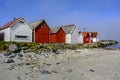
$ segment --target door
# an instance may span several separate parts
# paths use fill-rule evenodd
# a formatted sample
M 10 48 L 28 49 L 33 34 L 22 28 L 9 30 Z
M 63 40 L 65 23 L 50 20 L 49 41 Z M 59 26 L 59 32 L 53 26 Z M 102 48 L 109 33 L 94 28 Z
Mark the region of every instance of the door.
M 4 41 L 4 33 L 0 33 L 0 41 Z

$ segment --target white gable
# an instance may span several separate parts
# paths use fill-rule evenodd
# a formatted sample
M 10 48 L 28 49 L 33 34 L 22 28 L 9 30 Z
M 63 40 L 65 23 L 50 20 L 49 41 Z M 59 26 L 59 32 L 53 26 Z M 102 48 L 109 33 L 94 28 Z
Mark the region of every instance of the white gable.
M 71 34 L 66 34 L 66 43 L 70 44 L 71 42 Z
M 11 41 L 22 42 L 32 42 L 32 30 L 30 26 L 30 24 L 29 26 L 23 18 L 21 19 L 15 23 L 15 24 L 11 26 L 11 28 L 10 33 L 11 31 L 10 35 Z
M 8 27 L 4 29 L 0 30 L 0 33 L 3 33 L 4 35 L 4 41 L 9 41 L 22 42 L 32 42 L 32 28 L 27 22 L 24 18 L 20 17 L 22 18 L 17 18 L 19 19 Z
M 74 28 L 71 34 L 71 43 L 75 44 L 79 43 L 78 38 L 79 40 L 79 36 L 77 27 L 74 27 Z

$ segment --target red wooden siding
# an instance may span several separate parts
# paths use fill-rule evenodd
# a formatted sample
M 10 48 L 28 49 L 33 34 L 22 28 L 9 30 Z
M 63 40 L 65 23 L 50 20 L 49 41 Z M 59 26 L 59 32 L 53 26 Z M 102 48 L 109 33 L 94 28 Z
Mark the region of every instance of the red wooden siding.
M 88 32 L 82 32 L 83 38 L 83 42 L 84 44 L 89 43 L 90 43 L 90 36 Z
M 51 36 L 51 42 L 53 43 L 57 43 L 56 36 L 57 36 L 56 33 L 53 33 Z
M 53 33 L 51 38 L 51 42 L 54 43 L 65 43 L 65 33 L 61 27 L 57 33 Z
M 61 27 L 57 34 L 57 43 L 65 43 L 65 33 Z
M 35 30 L 35 42 L 38 43 L 49 43 L 50 41 L 50 30 L 48 26 L 45 22 L 42 22 Z

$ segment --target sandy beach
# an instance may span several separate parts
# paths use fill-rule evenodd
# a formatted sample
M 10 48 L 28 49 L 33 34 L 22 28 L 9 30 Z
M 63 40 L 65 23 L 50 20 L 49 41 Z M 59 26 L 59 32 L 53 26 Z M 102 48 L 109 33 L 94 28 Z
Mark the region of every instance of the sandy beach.
M 33 54 L 33 52 L 25 53 L 23 57 L 21 58 L 20 58 L 17 56 L 13 58 L 11 58 L 15 61 L 11 63 L 6 63 L 9 58 L 4 56 L 3 57 L 3 53 L 0 54 L 0 80 L 120 80 L 120 50 L 114 50 L 96 49 L 80 49 L 76 50 L 66 50 L 62 52 L 64 53 L 58 54 L 54 54 L 52 53 L 48 56 L 42 56 L 37 54 L 35 57 L 28 57 L 28 54 Z

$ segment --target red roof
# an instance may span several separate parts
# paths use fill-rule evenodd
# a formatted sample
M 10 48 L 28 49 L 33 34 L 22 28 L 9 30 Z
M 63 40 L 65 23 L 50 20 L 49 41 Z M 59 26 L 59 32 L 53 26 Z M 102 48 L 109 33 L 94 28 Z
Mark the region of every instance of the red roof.
M 7 23 L 0 28 L 0 30 L 4 29 L 9 27 L 13 24 L 19 19 L 21 18 L 16 18 L 18 19 L 15 19 Z

